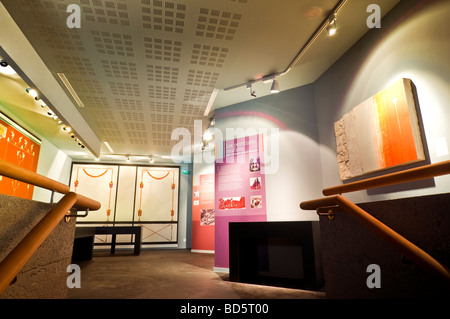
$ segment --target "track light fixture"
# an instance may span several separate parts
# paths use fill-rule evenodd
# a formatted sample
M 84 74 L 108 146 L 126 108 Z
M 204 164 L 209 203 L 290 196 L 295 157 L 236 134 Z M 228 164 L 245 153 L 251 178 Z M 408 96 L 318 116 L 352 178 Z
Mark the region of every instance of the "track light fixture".
M 33 89 L 29 88 L 27 88 L 26 91 L 28 93 L 34 98 L 36 98 L 38 95 L 37 91 Z
M 15 70 L 10 66 L 8 62 L 3 59 L 1 59 L 0 62 L 0 73 L 7 75 L 11 75 L 16 74 Z
M 327 31 L 328 36 L 332 36 L 336 34 L 337 29 L 336 24 L 336 13 L 334 12 L 329 16 L 328 21 L 329 19 L 329 23 L 326 29 Z
M 245 87 L 249 88 L 253 84 L 257 82 L 273 80 L 277 77 L 283 76 L 289 72 L 295 66 L 308 50 L 312 45 L 319 37 L 322 32 L 326 30 L 329 36 L 331 36 L 335 34 L 337 30 L 336 23 L 336 17 L 339 12 L 342 8 L 347 2 L 347 0 L 340 0 L 336 6 L 333 9 L 328 17 L 324 19 L 320 25 L 298 53 L 287 67 L 282 71 L 263 76 L 263 77 L 239 84 L 223 89 L 225 92 L 233 90 L 239 88 Z M 272 88 L 276 88 L 276 80 L 272 84 Z M 252 96 L 255 96 L 253 91 Z
M 275 78 L 274 77 L 271 88 L 271 93 L 278 93 L 280 92 L 279 88 L 279 84 L 277 79 Z
M 248 83 L 247 86 L 247 87 L 250 91 L 250 95 L 254 97 L 256 97 L 256 93 L 253 89 L 252 87 L 252 83 Z

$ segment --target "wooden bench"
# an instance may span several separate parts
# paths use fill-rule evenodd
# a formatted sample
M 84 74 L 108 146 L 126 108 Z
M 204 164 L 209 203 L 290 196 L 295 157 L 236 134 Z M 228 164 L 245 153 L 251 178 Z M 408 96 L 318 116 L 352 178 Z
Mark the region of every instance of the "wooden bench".
M 99 226 L 97 227 L 77 227 L 75 231 L 75 238 L 74 242 L 72 260 L 88 260 L 92 259 L 93 248 L 94 244 L 94 236 L 97 234 L 112 234 L 111 247 L 111 253 L 114 254 L 116 246 L 116 234 L 134 234 L 134 255 L 140 255 L 141 247 L 141 226 Z

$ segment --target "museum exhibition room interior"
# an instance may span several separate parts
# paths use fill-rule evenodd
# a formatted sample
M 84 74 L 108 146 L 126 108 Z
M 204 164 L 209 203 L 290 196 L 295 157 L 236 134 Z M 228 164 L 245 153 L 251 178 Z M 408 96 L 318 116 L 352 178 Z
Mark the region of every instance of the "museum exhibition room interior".
M 189 0 L 0 0 L 0 299 L 372 299 L 447 299 L 450 295 L 450 175 L 450 31 L 448 27 L 450 2 L 445 0 Z M 175 309 L 181 314 L 195 314 L 209 309 L 188 305 Z M 267 313 L 268 309 L 259 303 L 253 313 Z

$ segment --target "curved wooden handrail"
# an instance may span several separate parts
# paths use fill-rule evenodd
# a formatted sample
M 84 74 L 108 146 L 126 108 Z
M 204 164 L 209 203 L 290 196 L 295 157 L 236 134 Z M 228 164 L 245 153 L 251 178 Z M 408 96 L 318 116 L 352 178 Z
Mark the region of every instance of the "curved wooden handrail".
M 28 170 L 15 165 L 0 159 L 0 175 L 20 181 L 26 183 L 60 193 L 64 194 L 68 194 L 70 191 L 70 187 L 64 184 Z M 88 209 L 94 211 L 100 209 L 101 206 L 99 202 L 96 201 L 81 195 L 77 194 L 77 200 L 75 204 L 74 204 L 77 209 L 82 210 Z
M 50 190 L 65 194 L 71 191 L 69 186 L 46 177 L 38 174 L 5 161 L 0 159 L 0 175 L 14 179 L 19 181 Z
M 94 200 L 70 191 L 69 186 L 14 165 L 3 160 L 0 160 L 0 175 L 50 190 L 65 194 L 61 200 L 56 204 L 52 208 L 42 219 L 21 241 L 0 263 L 0 295 L 4 291 L 44 241 L 63 218 L 73 207 L 78 210 L 89 210 L 94 211 L 101 208 L 101 204 Z
M 341 195 L 337 195 L 320 199 L 302 202 L 299 206 L 305 210 L 316 210 L 325 207 L 338 206 L 359 221 L 385 241 L 403 253 L 408 258 L 414 262 L 423 269 L 434 275 L 439 279 L 444 280 L 450 287 L 450 273 L 448 269 L 424 251 L 390 228 L 350 201 Z
M 345 184 L 333 187 L 323 189 L 322 193 L 326 196 L 334 195 L 356 191 L 379 187 L 392 185 L 425 179 L 443 175 L 450 174 L 450 160 L 448 161 L 444 161 L 439 163 L 431 164 L 385 175 Z

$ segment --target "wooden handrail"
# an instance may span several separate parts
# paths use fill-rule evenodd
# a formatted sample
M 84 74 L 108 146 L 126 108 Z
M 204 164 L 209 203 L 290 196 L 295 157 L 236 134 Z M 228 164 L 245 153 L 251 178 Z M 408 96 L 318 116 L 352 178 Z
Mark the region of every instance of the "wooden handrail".
M 14 179 L 19 181 L 50 190 L 58 192 L 64 194 L 66 194 L 71 191 L 69 186 L 46 177 L 38 174 L 5 161 L 0 159 L 0 175 Z
M 363 224 L 380 237 L 403 253 L 408 258 L 417 264 L 418 266 L 446 282 L 446 284 L 450 286 L 450 273 L 448 269 L 424 251 L 390 228 L 347 199 L 340 195 L 302 202 L 299 206 L 305 210 L 316 210 L 325 207 L 338 206 Z
M 60 193 L 67 194 L 71 191 L 69 186 L 41 175 L 25 169 L 0 159 L 0 175 L 20 181 L 26 183 Z M 74 204 L 77 209 L 82 210 L 88 209 L 94 211 L 100 209 L 101 206 L 99 202 L 96 201 L 81 195 L 77 194 L 77 200 L 75 204 Z
M 442 175 L 450 174 L 450 161 L 446 161 L 438 163 L 432 164 L 397 172 L 363 180 L 323 189 L 322 193 L 326 196 L 334 195 L 356 191 L 379 187 L 386 186 L 415 181 Z
M 100 209 L 101 205 L 99 202 L 78 194 L 71 192 L 69 186 L 14 165 L 3 160 L 0 160 L 0 175 L 50 190 L 65 194 L 63 197 L 20 242 L 0 263 L 0 295 L 5 290 L 26 263 L 32 256 L 66 214 L 73 207 L 78 210 L 89 210 L 94 211 Z

